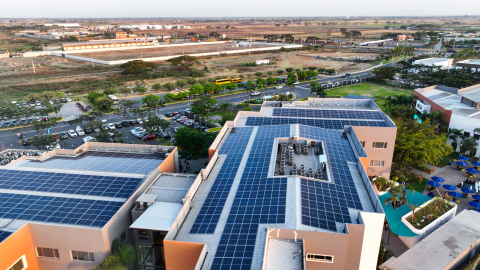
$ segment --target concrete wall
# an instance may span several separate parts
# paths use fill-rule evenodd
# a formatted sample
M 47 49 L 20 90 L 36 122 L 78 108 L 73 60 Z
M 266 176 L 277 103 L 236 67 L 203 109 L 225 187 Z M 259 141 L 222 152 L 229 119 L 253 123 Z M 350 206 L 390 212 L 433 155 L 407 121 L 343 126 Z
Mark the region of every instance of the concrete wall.
M 163 160 L 158 169 L 159 169 L 160 172 L 169 172 L 174 173 L 178 171 L 177 169 L 176 171 L 176 164 L 175 160 L 179 158 L 178 157 L 177 148 L 175 148 L 169 155 L 165 160 Z
M 38 264 L 35 250 L 31 235 L 30 225 L 26 224 L 2 242 L 0 244 L 0 269 L 5 270 L 9 268 L 24 255 L 28 266 L 27 270 L 38 270 L 40 269 Z
M 452 112 L 451 110 L 447 110 L 440 106 L 435 103 L 428 98 L 426 97 L 420 92 L 416 90 L 415 89 L 413 95 L 418 99 L 424 100 L 425 101 L 431 105 L 431 112 L 436 111 L 440 111 L 445 113 L 445 117 L 448 123 L 450 123 L 452 114 Z M 435 86 L 425 88 L 426 92 L 427 91 L 435 90 Z
M 197 264 L 201 258 L 201 254 L 203 253 L 205 244 L 194 243 L 175 241 L 164 241 L 164 251 L 166 270 L 192 270 L 196 268 Z
M 384 177 L 389 179 L 391 169 L 397 129 L 396 127 L 371 127 L 355 126 L 353 128 L 357 136 L 360 141 L 365 141 L 365 145 L 364 149 L 370 161 L 373 160 L 384 160 L 384 167 L 373 167 L 368 164 L 367 174 L 370 176 L 374 176 L 375 175 Z M 373 148 L 372 146 L 373 142 L 387 142 L 387 149 Z
M 385 214 L 380 213 L 360 212 L 360 221 L 364 224 L 365 228 L 363 237 L 363 241 L 361 251 L 361 256 L 360 265 L 359 269 L 364 270 L 376 269 L 376 264 L 378 259 L 378 255 L 383 231 L 383 226 L 385 218 Z
M 470 138 L 472 138 L 474 134 L 474 129 L 480 127 L 480 119 L 477 119 L 459 115 L 457 114 L 452 114 L 450 120 L 449 125 L 449 129 L 453 129 L 451 128 L 463 130 L 463 132 L 469 132 L 470 134 Z M 477 149 L 475 156 L 480 158 L 480 146 L 478 146 Z M 453 149 L 456 151 L 460 149 L 460 145 L 461 139 L 457 139 L 457 149 Z M 454 140 L 448 139 L 447 144 L 451 145 L 453 141 Z

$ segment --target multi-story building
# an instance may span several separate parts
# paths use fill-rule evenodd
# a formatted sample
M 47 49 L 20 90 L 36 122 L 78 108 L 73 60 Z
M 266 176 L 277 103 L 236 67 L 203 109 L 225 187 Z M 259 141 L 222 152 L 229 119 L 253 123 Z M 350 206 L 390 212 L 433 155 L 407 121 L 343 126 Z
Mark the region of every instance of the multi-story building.
M 436 85 L 424 88 L 414 89 L 414 95 L 416 98 L 416 108 L 418 113 L 438 111 L 445 113 L 445 117 L 448 124 L 448 129 L 457 129 L 462 130 L 464 137 L 469 138 L 480 139 L 480 132 L 474 130 L 480 127 L 480 84 L 460 89 L 456 88 Z M 449 138 L 448 143 L 452 145 L 455 151 L 459 151 L 460 139 L 454 141 Z M 477 151 L 471 155 L 479 157 L 480 153 L 477 146 Z
M 111 34 L 113 34 L 113 38 L 116 39 L 127 38 L 127 33 L 124 31 L 116 31 Z
M 102 262 L 111 249 L 111 242 L 116 239 L 122 243 L 133 242 L 130 226 L 132 221 L 130 211 L 134 206 L 137 199 L 151 184 L 165 172 L 173 173 L 178 170 L 178 155 L 175 147 L 140 145 L 93 143 L 87 143 L 74 150 L 57 149 L 39 156 L 25 155 L 0 168 L 0 269 L 38 269 L 42 270 L 91 269 Z M 3 151 L 0 156 L 4 156 L 7 151 Z
M 139 217 L 132 226 L 135 230 L 150 227 L 163 241 L 163 261 L 144 269 L 160 269 L 163 262 L 167 270 L 186 269 L 290 269 L 376 269 L 376 265 L 385 216 L 383 210 L 371 184 L 369 176 L 379 175 L 389 177 L 397 128 L 372 100 L 362 99 L 311 99 L 307 101 L 287 102 L 265 102 L 259 112 L 240 112 L 234 120 L 226 123 L 209 149 L 210 163 L 200 174 L 183 200 L 183 208 L 172 211 L 178 214 L 175 220 L 162 224 L 152 224 L 148 222 L 148 216 L 156 216 L 159 210 L 154 208 L 144 220 L 146 225 L 134 225 L 144 217 Z M 151 257 L 161 258 L 156 252 Z

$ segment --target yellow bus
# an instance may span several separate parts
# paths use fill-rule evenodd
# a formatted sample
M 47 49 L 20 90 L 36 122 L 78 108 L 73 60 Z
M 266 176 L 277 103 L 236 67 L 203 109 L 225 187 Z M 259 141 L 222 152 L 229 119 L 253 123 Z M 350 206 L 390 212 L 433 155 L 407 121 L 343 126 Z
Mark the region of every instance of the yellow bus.
M 215 79 L 214 84 L 225 84 L 230 83 L 230 79 L 221 79 L 220 80 L 216 80 Z
M 240 78 L 234 78 L 230 80 L 232 83 L 238 83 L 242 82 L 242 79 Z

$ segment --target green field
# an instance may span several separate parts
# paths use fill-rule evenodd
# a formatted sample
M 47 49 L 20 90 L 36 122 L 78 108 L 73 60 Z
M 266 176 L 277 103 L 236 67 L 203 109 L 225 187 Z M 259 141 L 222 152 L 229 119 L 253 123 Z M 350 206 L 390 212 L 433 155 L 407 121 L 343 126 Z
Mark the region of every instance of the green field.
M 408 95 L 412 95 L 413 91 L 409 89 L 403 88 L 377 84 L 373 83 L 362 83 L 364 84 L 359 84 L 341 87 L 328 90 L 326 92 L 328 96 L 345 96 L 351 94 L 377 98 L 376 103 L 382 106 L 385 100 L 389 96 Z

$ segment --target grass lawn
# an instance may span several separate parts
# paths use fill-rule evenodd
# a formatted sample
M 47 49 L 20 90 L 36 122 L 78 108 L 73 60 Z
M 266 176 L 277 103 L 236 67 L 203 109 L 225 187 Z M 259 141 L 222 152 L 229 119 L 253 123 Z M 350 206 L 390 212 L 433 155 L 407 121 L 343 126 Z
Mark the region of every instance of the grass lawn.
M 376 103 L 382 106 L 387 96 L 409 95 L 413 95 L 413 90 L 411 90 L 404 88 L 382 85 L 377 84 L 373 83 L 361 83 L 363 84 L 358 84 L 340 87 L 329 90 L 326 91 L 327 95 L 332 96 L 345 96 L 351 94 L 377 98 Z
M 207 114 L 203 116 L 211 118 L 213 116 L 219 116 L 220 118 L 225 115 L 233 115 L 234 118 L 237 115 L 238 111 L 217 111 L 208 113 Z
M 407 186 L 413 187 L 416 192 L 423 193 L 424 190 L 428 180 L 427 178 L 422 178 L 422 182 L 420 183 L 417 181 L 414 182 Z
M 458 152 L 455 152 L 451 154 L 444 157 L 442 161 L 440 161 L 440 162 L 437 166 L 441 167 L 448 166 L 450 161 L 451 161 L 453 165 L 455 159 L 457 159 L 459 154 Z M 478 158 L 466 155 L 466 156 L 470 158 L 469 162 L 478 161 Z

